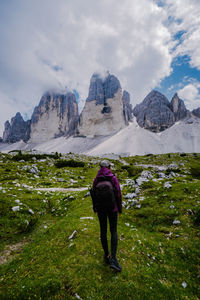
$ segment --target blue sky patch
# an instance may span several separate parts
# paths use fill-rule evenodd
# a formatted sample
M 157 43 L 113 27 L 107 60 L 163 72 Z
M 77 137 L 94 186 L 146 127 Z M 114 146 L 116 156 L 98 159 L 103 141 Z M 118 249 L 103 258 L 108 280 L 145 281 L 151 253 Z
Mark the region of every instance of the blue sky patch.
M 194 82 L 200 79 L 200 71 L 195 68 L 190 67 L 190 60 L 189 56 L 185 55 L 186 56 L 180 56 L 175 58 L 172 63 L 172 68 L 173 70 L 170 76 L 166 77 L 161 83 L 160 85 L 155 88 L 157 90 L 163 94 L 170 100 L 177 91 L 181 89 L 186 85 L 190 83 Z

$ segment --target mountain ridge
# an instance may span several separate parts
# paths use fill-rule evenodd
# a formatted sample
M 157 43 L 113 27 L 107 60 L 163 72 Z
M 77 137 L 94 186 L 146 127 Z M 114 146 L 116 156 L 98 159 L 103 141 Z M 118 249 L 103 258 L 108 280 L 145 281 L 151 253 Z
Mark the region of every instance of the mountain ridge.
M 132 136 L 137 128 L 141 128 L 140 132 L 142 137 L 147 136 L 147 141 L 152 134 L 164 132 L 175 125 L 182 120 L 187 129 L 187 121 L 191 124 L 199 126 L 198 119 L 200 117 L 199 108 L 190 112 L 186 108 L 183 100 L 179 98 L 176 92 L 170 102 L 164 95 L 154 89 L 146 96 L 142 102 L 133 108 L 130 99 L 130 94 L 124 90 L 122 91 L 121 85 L 117 77 L 108 72 L 103 79 L 100 74 L 94 73 L 91 78 L 88 95 L 82 112 L 78 116 L 78 106 L 75 94 L 67 91 L 64 93 L 56 91 L 47 91 L 41 98 L 39 104 L 35 108 L 32 115 L 31 120 L 24 121 L 20 113 L 17 113 L 15 117 L 5 123 L 5 128 L 3 138 L 3 143 L 14 143 L 22 140 L 27 144 L 25 148 L 46 149 L 41 145 L 51 144 L 53 139 L 63 136 L 62 142 L 66 145 L 66 149 L 70 148 L 70 151 L 75 151 L 83 145 L 81 152 L 89 151 L 96 147 L 107 139 L 127 128 L 131 127 L 133 132 L 128 129 L 129 133 L 129 140 L 132 140 Z M 74 147 L 68 147 L 66 141 L 66 136 Z M 87 138 L 83 143 L 81 137 Z M 182 151 L 188 147 L 180 147 Z M 24 148 L 22 142 L 19 147 Z M 196 149 L 200 151 L 200 145 Z M 155 135 L 153 140 L 158 139 Z M 72 137 L 76 137 L 76 143 L 75 141 Z M 173 152 L 177 150 L 172 147 Z M 57 149 L 56 146 L 51 149 Z M 134 125 L 130 126 L 133 121 Z M 56 139 L 55 144 L 59 141 Z M 167 151 L 163 148 L 164 153 Z M 189 139 L 193 138 L 190 135 Z M 2 146 L 1 148 L 7 148 Z

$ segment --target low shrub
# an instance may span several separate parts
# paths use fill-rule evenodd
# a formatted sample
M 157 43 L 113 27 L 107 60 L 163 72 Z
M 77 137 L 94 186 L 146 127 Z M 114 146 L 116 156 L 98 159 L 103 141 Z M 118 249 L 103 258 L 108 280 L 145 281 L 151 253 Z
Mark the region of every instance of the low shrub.
M 122 169 L 124 169 L 128 172 L 128 176 L 131 177 L 138 177 L 141 173 L 143 169 L 139 167 L 135 167 L 131 165 L 126 165 L 128 166 L 124 165 L 126 166 L 122 166 Z
M 187 156 L 187 154 L 185 153 L 180 153 L 181 158 L 182 157 Z
M 18 151 L 18 153 L 12 157 L 13 162 L 14 161 L 18 161 L 22 160 L 26 161 L 33 160 L 31 159 L 36 158 L 37 160 L 50 158 L 57 159 L 60 157 L 60 153 L 59 155 L 57 152 L 54 154 L 39 154 L 27 153 L 25 154 L 20 151 Z
M 200 210 L 199 208 L 196 212 L 195 210 L 194 217 L 194 224 L 195 226 L 199 226 L 200 224 Z
M 168 175 L 172 172 L 177 173 L 181 173 L 181 170 L 178 168 L 167 168 L 165 172 L 166 175 Z
M 200 179 L 200 163 L 196 163 L 196 164 L 191 165 L 190 170 L 191 174 L 193 178 Z
M 143 190 L 148 189 L 150 189 L 154 187 L 154 183 L 150 181 L 146 182 L 143 182 L 142 187 Z
M 57 168 L 70 167 L 84 167 L 85 165 L 85 163 L 81 161 L 76 161 L 72 159 L 68 160 L 58 160 L 55 164 L 55 165 Z

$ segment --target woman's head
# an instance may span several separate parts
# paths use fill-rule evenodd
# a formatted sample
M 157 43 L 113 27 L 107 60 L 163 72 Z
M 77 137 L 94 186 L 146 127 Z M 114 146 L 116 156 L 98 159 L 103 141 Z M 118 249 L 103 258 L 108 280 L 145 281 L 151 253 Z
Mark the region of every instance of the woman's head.
M 104 160 L 100 162 L 100 167 L 105 167 L 110 168 L 111 167 L 111 163 L 107 160 Z

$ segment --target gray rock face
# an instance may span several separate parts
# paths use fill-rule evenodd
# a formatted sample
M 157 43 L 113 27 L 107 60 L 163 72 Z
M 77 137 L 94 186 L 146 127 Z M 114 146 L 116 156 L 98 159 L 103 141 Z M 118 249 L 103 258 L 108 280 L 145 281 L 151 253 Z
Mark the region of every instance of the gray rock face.
M 74 94 L 70 92 L 66 94 L 61 94 L 53 92 L 46 92 L 42 97 L 38 106 L 34 110 L 31 120 L 31 142 L 41 142 L 49 140 L 49 139 L 63 135 L 70 135 L 74 133 L 75 128 L 78 121 L 78 105 Z
M 117 132 L 126 126 L 126 124 L 123 109 L 124 111 L 124 106 L 122 98 L 122 92 L 120 83 L 118 79 L 113 75 L 108 74 L 103 80 L 99 74 L 93 74 L 90 83 L 89 94 L 82 112 L 79 118 L 79 121 L 76 133 L 79 136 L 85 136 L 89 137 L 100 136 L 107 136 L 113 134 Z
M 200 107 L 198 108 L 193 110 L 192 112 L 193 116 L 194 114 L 195 116 L 200 118 Z
M 171 101 L 171 109 L 174 114 L 175 120 L 176 121 L 178 121 L 186 117 L 187 115 L 187 110 L 183 101 L 184 100 L 181 100 L 178 96 L 176 92 Z
M 126 125 L 133 120 L 132 109 L 132 104 L 130 104 L 130 94 L 126 91 L 124 89 L 122 97 L 123 103 L 123 111 Z
M 163 95 L 157 91 L 153 90 L 146 96 L 142 103 L 138 104 L 133 110 L 133 114 L 134 114 L 140 127 L 143 127 L 153 132 L 159 132 L 164 130 L 173 125 L 175 121 L 175 117 L 173 112 L 172 112 L 170 104 L 167 98 Z
M 9 143 L 13 143 L 22 140 L 25 142 L 30 138 L 30 120 L 26 121 L 24 121 L 20 113 L 18 112 L 15 117 L 14 116 L 11 120 L 11 122 L 7 121 L 5 123 L 5 127 L 3 135 L 3 142 Z
M 85 100 L 87 101 L 91 101 L 96 100 L 96 104 L 104 105 L 107 106 L 106 99 L 113 98 L 115 94 L 121 87 L 119 80 L 113 75 L 112 75 L 108 73 L 107 75 L 103 80 L 99 74 L 95 73 L 96 74 L 93 74 L 90 81 L 89 94 L 87 99 Z

